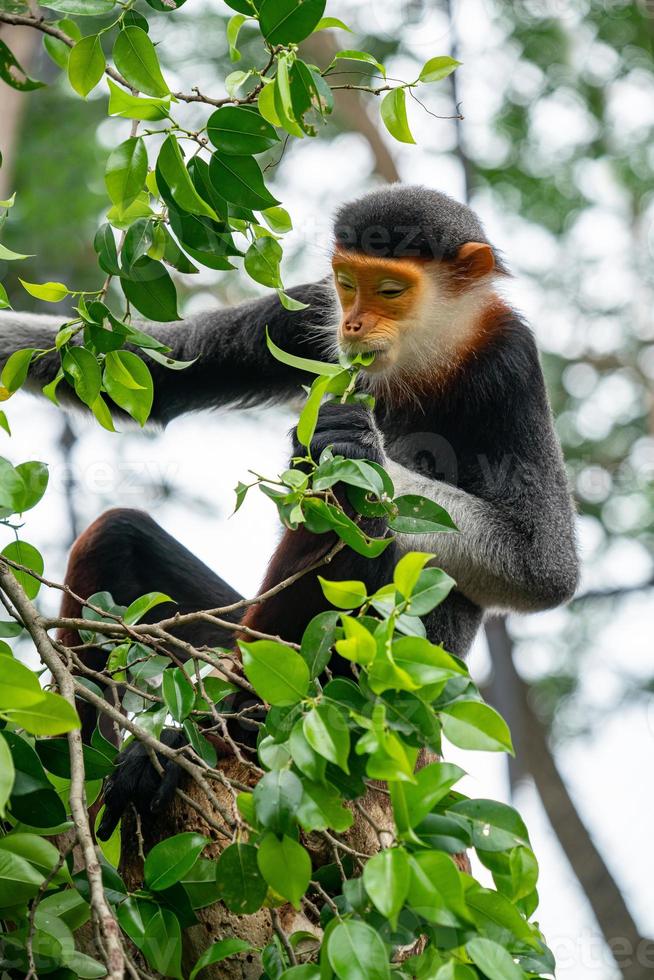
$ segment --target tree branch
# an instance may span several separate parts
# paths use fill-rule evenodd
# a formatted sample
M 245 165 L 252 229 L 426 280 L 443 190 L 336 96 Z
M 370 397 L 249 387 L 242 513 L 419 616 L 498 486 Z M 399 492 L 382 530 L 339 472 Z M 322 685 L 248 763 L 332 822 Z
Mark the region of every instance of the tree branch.
M 105 898 L 100 865 L 95 851 L 87 809 L 83 749 L 80 730 L 76 729 L 67 734 L 70 755 L 71 769 L 70 803 L 77 837 L 82 853 L 90 890 L 90 899 L 92 911 L 103 941 L 103 954 L 109 980 L 123 980 L 125 967 L 125 958 L 119 926 Z M 61 661 L 42 623 L 35 607 L 25 594 L 10 569 L 5 564 L 0 564 L 0 586 L 10 599 L 31 635 L 41 659 L 51 672 L 63 697 L 74 707 L 75 703 L 75 682 Z

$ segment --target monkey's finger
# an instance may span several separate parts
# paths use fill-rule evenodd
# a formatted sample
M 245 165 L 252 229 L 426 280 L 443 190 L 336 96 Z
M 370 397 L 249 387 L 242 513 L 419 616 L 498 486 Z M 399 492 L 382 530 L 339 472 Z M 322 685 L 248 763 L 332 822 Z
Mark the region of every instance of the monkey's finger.
M 150 805 L 151 812 L 155 813 L 164 808 L 171 802 L 180 779 L 182 770 L 180 766 L 173 762 L 168 762 L 166 766 L 160 783 Z
M 97 830 L 96 835 L 99 839 L 105 841 L 109 839 L 113 833 L 122 817 L 125 807 L 112 805 L 105 800 L 105 808 L 101 822 Z

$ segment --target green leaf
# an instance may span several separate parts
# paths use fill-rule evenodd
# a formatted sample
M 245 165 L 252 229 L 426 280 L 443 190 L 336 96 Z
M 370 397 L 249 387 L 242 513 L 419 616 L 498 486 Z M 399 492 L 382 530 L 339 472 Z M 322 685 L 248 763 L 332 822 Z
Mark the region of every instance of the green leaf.
M 329 376 L 322 375 L 316 378 L 312 384 L 310 393 L 301 412 L 297 426 L 297 437 L 300 444 L 309 447 L 314 435 L 323 398 L 325 394 L 330 381 Z
M 228 938 L 216 942 L 205 951 L 196 962 L 189 976 L 189 980 L 195 980 L 201 970 L 208 966 L 218 963 L 236 954 L 249 951 L 252 947 L 249 943 L 241 939 L 235 938 Z
M 423 637 L 406 636 L 393 641 L 392 648 L 392 654 L 395 664 L 402 670 L 407 673 L 414 683 L 420 687 L 443 684 L 454 676 L 465 672 L 465 668 L 441 647 L 431 643 Z M 426 695 L 431 700 L 435 695 L 431 695 L 427 690 Z
M 183 976 L 181 969 L 181 959 L 182 947 L 180 922 L 172 911 L 140 898 L 130 897 L 118 905 L 117 916 L 120 925 L 134 943 L 142 952 L 153 969 L 166 977 L 171 977 L 180 980 Z
M 0 850 L 0 907 L 14 907 L 24 903 L 33 897 L 38 891 L 39 887 L 44 880 L 44 876 L 38 871 L 25 859 L 8 851 Z
M 326 786 L 320 783 L 306 781 L 302 784 L 303 792 L 302 801 L 297 810 L 297 819 L 306 831 L 323 831 L 330 828 L 339 833 L 343 833 L 351 827 L 353 822 L 353 813 L 343 805 L 343 801 L 331 786 Z
M 90 407 L 98 422 L 106 429 L 111 432 L 115 432 L 112 416 L 106 404 L 100 394 Z
M 395 585 L 403 597 L 406 599 L 410 598 L 417 583 L 421 572 L 428 561 L 434 557 L 432 553 L 412 552 L 407 552 L 398 562 L 394 570 L 393 579 Z
M 211 181 L 217 192 L 230 203 L 256 210 L 264 209 L 280 203 L 266 188 L 261 170 L 253 156 L 234 156 L 215 150 L 211 158 L 210 165 L 210 175 Z
M 451 857 L 439 851 L 422 851 L 410 858 L 411 873 L 408 900 L 411 907 L 423 918 L 430 922 L 446 926 L 457 927 L 459 918 L 469 918 L 464 903 L 462 878 Z
M 257 850 L 253 845 L 236 843 L 226 848 L 221 854 L 217 864 L 216 875 L 219 891 L 219 897 L 230 911 L 238 915 L 250 915 L 257 911 L 262 905 L 267 893 L 267 885 L 259 870 L 257 858 Z
M 418 495 L 404 495 L 395 499 L 394 503 L 398 508 L 399 514 L 389 522 L 389 526 L 392 530 L 403 533 L 430 533 L 444 531 L 454 531 L 458 530 L 451 518 L 443 508 L 432 500 Z
M 459 701 L 441 709 L 440 716 L 444 734 L 452 744 L 465 749 L 485 751 L 496 751 L 513 753 L 513 749 L 510 732 L 503 718 L 489 705 L 476 701 Z
M 371 54 L 365 51 L 353 50 L 343 50 L 338 52 L 334 57 L 334 61 L 342 59 L 353 60 L 370 64 L 375 67 L 386 78 L 386 71 L 384 65 L 380 62 Z
M 157 175 L 161 174 L 168 188 L 173 199 L 182 210 L 192 214 L 203 215 L 218 221 L 218 215 L 199 195 L 192 181 L 185 164 L 177 140 L 173 134 L 169 134 L 162 145 L 157 161 Z
M 133 601 L 123 615 L 124 622 L 128 625 L 136 625 L 143 617 L 143 616 L 153 608 L 163 603 L 174 601 L 167 595 L 160 592 L 151 592 Z
M 385 95 L 380 106 L 381 117 L 386 127 L 393 137 L 401 142 L 415 144 L 415 140 L 409 127 L 406 109 L 406 90 L 402 87 L 397 87 Z
M 135 308 L 147 318 L 160 322 L 169 322 L 179 319 L 177 308 L 177 295 L 175 287 L 168 273 L 162 264 L 144 256 L 130 268 L 130 279 L 122 278 L 121 283 L 125 295 Z
M 332 530 L 351 548 L 359 554 L 367 558 L 376 558 L 392 543 L 391 537 L 381 538 L 372 538 L 365 534 L 358 525 L 341 508 L 327 503 L 323 500 L 314 498 L 305 498 L 304 504 L 305 522 L 306 528 L 317 533 L 322 533 L 328 530 Z
M 302 637 L 300 653 L 309 667 L 311 677 L 313 678 L 321 674 L 331 658 L 331 648 L 334 642 L 340 615 L 334 610 L 326 610 L 311 619 L 306 628 Z
M 11 354 L 3 368 L 0 378 L 2 384 L 9 392 L 13 392 L 19 389 L 26 379 L 32 358 L 37 350 L 25 348 L 17 351 Z
M 10 50 L 4 41 L 0 41 L 0 77 L 7 85 L 20 92 L 29 92 L 44 87 L 45 83 L 34 80 L 29 77 Z
M 0 309 L 6 309 L 11 307 L 5 287 L 0 283 Z
M 130 268 L 138 259 L 147 254 L 152 258 L 152 247 L 154 243 L 155 230 L 158 226 L 149 218 L 138 218 L 129 228 L 126 233 L 121 254 L 123 265 L 123 275 L 129 279 Z
M 230 58 L 233 62 L 237 62 L 241 60 L 241 55 L 236 46 L 240 30 L 244 23 L 250 18 L 245 14 L 236 14 L 230 18 L 227 24 L 226 35 L 228 41 Z
M 154 213 L 149 203 L 147 192 L 142 191 L 134 202 L 124 209 L 114 205 L 108 211 L 106 216 L 111 225 L 122 231 L 127 231 L 131 225 L 136 219 L 146 217 L 152 217 Z M 132 276 L 131 268 L 128 275 Z
M 497 852 L 518 847 L 530 847 L 528 832 L 523 820 L 515 809 L 505 804 L 491 800 L 477 799 L 475 800 L 462 800 L 450 807 L 449 812 L 459 817 L 464 817 L 469 824 L 472 835 L 472 842 L 475 848 L 490 852 Z
M 123 142 L 110 153 L 105 169 L 105 181 L 110 198 L 114 204 L 122 210 L 126 209 L 138 196 L 142 190 L 147 175 L 148 161 L 147 153 L 143 139 L 139 137 L 132 137 Z
M 347 26 L 343 21 L 336 17 L 331 17 L 322 17 L 314 29 L 314 33 L 321 30 L 335 28 L 344 30 L 348 32 L 352 33 L 352 29 Z
M 259 12 L 259 18 L 261 31 L 269 45 L 286 45 L 290 43 L 297 43 L 301 41 L 312 33 L 323 16 L 327 0 L 263 0 Z
M 189 715 L 195 702 L 195 690 L 184 670 L 179 667 L 163 671 L 162 692 L 164 701 L 171 715 L 176 721 L 181 722 Z
M 475 964 L 489 980 L 524 980 L 525 975 L 521 968 L 516 964 L 512 956 L 501 946 L 492 940 L 480 937 L 475 937 L 467 942 L 465 948 L 471 959 Z
M 76 16 L 102 16 L 110 12 L 115 5 L 115 0 L 52 0 L 48 7 L 59 12 L 66 13 Z
M 69 290 L 64 284 L 57 282 L 49 282 L 42 284 L 36 284 L 27 282 L 21 279 L 18 280 L 28 293 L 38 299 L 48 302 L 58 302 L 69 295 Z
M 148 419 L 152 405 L 154 394 L 152 377 L 149 368 L 139 356 L 129 351 L 110 351 L 106 356 L 103 380 L 105 389 L 114 402 L 122 408 L 142 426 Z M 130 385 L 124 383 L 126 378 L 130 378 Z
M 280 123 L 289 134 L 298 138 L 304 138 L 304 130 L 296 118 L 291 88 L 289 58 L 286 53 L 282 53 L 277 60 L 277 73 L 272 87 L 273 95 L 273 107 Z
M 289 738 L 288 747 L 295 765 L 307 778 L 316 782 L 321 782 L 324 778 L 327 760 L 315 752 L 309 744 L 303 731 L 303 722 L 300 718 L 294 725 Z
M 389 954 L 379 933 L 366 923 L 354 920 L 344 920 L 337 925 L 330 934 L 327 941 L 327 954 L 329 963 L 339 980 L 390 980 Z
M 168 95 L 170 91 L 162 75 L 155 47 L 145 31 L 140 27 L 132 25 L 125 28 L 118 33 L 113 50 L 113 58 L 117 68 L 133 88 L 154 97 L 162 97 Z
M 357 619 L 342 614 L 341 620 L 345 634 L 345 638 L 336 642 L 335 646 L 338 653 L 346 659 L 358 664 L 367 665 L 371 663 L 377 654 L 377 642 L 367 628 Z
M 449 76 L 462 63 L 448 56 L 438 56 L 427 61 L 423 66 L 419 76 L 419 80 L 425 83 L 430 83 L 439 81 Z
M 146 886 L 155 891 L 161 891 L 170 887 L 184 877 L 191 869 L 209 841 L 204 835 L 190 832 L 175 835 L 155 845 L 147 854 L 144 866 L 144 878 Z
M 292 229 L 292 220 L 287 210 L 280 206 L 275 206 L 261 211 L 262 216 L 272 231 L 278 234 L 284 234 Z
M 35 547 L 22 540 L 16 540 L 3 549 L 2 555 L 32 570 L 38 575 L 43 575 L 44 563 L 41 554 Z M 34 599 L 39 591 L 41 583 L 27 572 L 11 568 L 12 573 L 22 587 L 29 599 Z
M 110 116 L 118 116 L 131 119 L 156 121 L 167 118 L 170 107 L 170 97 L 163 99 L 154 99 L 140 98 L 127 92 L 108 78 L 107 82 L 110 92 L 108 112 Z
M 225 0 L 227 6 L 241 13 L 251 16 L 255 13 L 258 5 L 258 0 Z
M 268 348 L 272 355 L 280 362 L 310 373 L 332 377 L 342 373 L 342 369 L 340 365 L 305 358 L 294 355 L 284 351 L 275 344 L 271 338 L 266 327 L 266 339 Z
M 71 85 L 76 92 L 84 98 L 92 91 L 101 79 L 105 70 L 105 60 L 100 41 L 100 35 L 90 35 L 77 42 L 71 50 L 68 62 L 68 77 Z
M 70 347 L 66 352 L 62 361 L 62 366 L 65 374 L 72 378 L 76 394 L 84 404 L 91 406 L 100 394 L 102 379 L 99 365 L 96 358 L 88 349 L 81 347 Z
M 284 836 L 281 841 L 273 833 L 267 833 L 261 841 L 257 853 L 258 866 L 266 882 L 276 893 L 289 901 L 297 910 L 305 893 L 311 878 L 311 861 L 306 849 L 290 837 Z
M 303 795 L 302 783 L 296 775 L 287 769 L 267 772 L 259 781 L 253 791 L 253 797 L 256 808 L 256 815 L 259 822 L 262 826 L 278 834 L 291 833 L 296 825 L 296 813 Z
M 0 731 L 0 818 L 5 819 L 6 813 L 6 805 L 12 792 L 15 776 L 15 770 L 12 755 L 9 747 L 2 733 Z M 2 846 L 2 840 L 6 840 L 6 837 L 0 841 L 0 849 Z
M 348 759 L 350 747 L 350 733 L 346 718 L 336 706 L 325 703 L 320 703 L 305 716 L 303 723 L 303 732 L 310 746 L 321 756 L 340 767 L 344 772 L 349 773 Z
M 252 279 L 266 286 L 274 288 L 281 287 L 280 264 L 282 257 L 282 248 L 276 240 L 268 236 L 264 236 L 255 240 L 249 247 L 245 255 L 244 262 L 245 269 Z
M 35 747 L 41 761 L 47 771 L 61 778 L 70 779 L 71 775 L 70 750 L 68 740 L 64 738 L 50 738 L 37 741 Z M 87 780 L 103 779 L 111 773 L 113 768 L 113 756 L 108 755 L 89 745 L 83 745 L 83 752 L 85 776 Z M 116 750 L 113 746 L 109 746 L 115 755 Z
M 12 658 L 3 659 L 0 677 L 0 710 L 7 708 L 20 708 L 30 706 L 42 701 L 44 692 L 40 685 L 37 675 L 21 662 Z
M 464 770 L 454 764 L 442 762 L 434 762 L 422 768 L 416 772 L 416 784 L 402 783 L 402 789 L 406 805 L 409 827 L 416 827 L 448 793 L 452 786 L 462 778 L 465 774 Z
M 410 871 L 409 861 L 406 851 L 401 848 L 384 849 L 369 859 L 364 866 L 363 875 L 363 882 L 370 899 L 381 914 L 389 920 L 393 929 L 397 927 L 398 915 L 403 907 L 409 891 Z
M 81 724 L 75 708 L 60 695 L 49 692 L 43 692 L 42 699 L 35 704 L 28 707 L 16 709 L 3 709 L 2 713 L 9 722 L 22 728 L 32 735 L 44 736 L 59 735 L 80 728 Z
M 118 260 L 116 244 L 113 232 L 110 223 L 104 222 L 96 233 L 94 239 L 94 249 L 98 257 L 98 261 L 100 266 L 104 272 L 110 275 L 120 275 L 120 269 Z
M 471 887 L 467 890 L 465 898 L 467 906 L 472 912 L 472 916 L 480 932 L 487 932 L 489 925 L 512 933 L 515 938 L 537 949 L 540 945 L 535 937 L 533 928 L 527 922 L 512 902 L 502 895 L 495 891 L 480 887 Z
M 366 585 L 361 581 L 330 581 L 318 576 L 318 577 L 324 596 L 332 605 L 342 609 L 347 609 L 358 608 L 366 601 L 367 595 Z
M 443 601 L 455 586 L 455 580 L 439 568 L 429 567 L 422 571 L 412 593 L 407 610 L 412 616 L 424 616 Z
M 52 843 L 32 833 L 18 832 L 13 831 L 0 839 L 0 850 L 8 851 L 25 859 L 42 874 L 47 875 L 57 866 L 59 859 L 59 851 Z M 70 874 L 65 864 L 54 878 L 55 881 L 70 881 Z M 70 892 L 65 892 L 66 896 L 75 894 Z M 14 771 L 12 764 L 11 768 L 12 776 Z M 76 900 L 82 900 L 75 895 Z
M 224 106 L 217 109 L 210 117 L 207 123 L 207 134 L 212 143 L 225 154 L 243 156 L 255 155 L 271 148 L 279 141 L 275 128 L 261 116 L 260 112 L 241 106 Z
M 33 256 L 15 252 L 0 243 L 0 261 L 7 261 L 22 260 Z
M 274 641 L 263 640 L 249 643 L 240 642 L 239 646 L 242 652 L 244 673 L 260 697 L 269 704 L 279 707 L 292 706 L 306 696 L 309 684 L 309 669 L 301 656 L 290 648 Z

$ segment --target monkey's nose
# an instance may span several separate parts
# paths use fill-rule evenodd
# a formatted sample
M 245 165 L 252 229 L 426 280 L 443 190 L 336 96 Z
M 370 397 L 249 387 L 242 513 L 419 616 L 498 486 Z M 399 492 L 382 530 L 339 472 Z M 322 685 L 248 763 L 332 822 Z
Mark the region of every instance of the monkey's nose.
M 362 318 L 353 318 L 345 321 L 343 327 L 343 331 L 346 336 L 354 336 L 362 332 L 363 326 Z

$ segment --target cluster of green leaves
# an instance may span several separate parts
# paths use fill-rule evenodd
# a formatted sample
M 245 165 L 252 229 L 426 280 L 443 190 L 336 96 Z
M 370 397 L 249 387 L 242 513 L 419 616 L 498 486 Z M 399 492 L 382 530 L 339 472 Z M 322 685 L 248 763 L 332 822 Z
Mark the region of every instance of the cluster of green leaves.
M 211 111 L 201 129 L 188 130 L 174 117 L 186 98 L 172 93 L 162 71 L 148 19 L 129 2 L 119 6 L 117 16 L 97 33 L 84 34 L 84 16 L 111 15 L 117 7 L 109 0 L 56 0 L 51 9 L 65 16 L 50 23 L 56 34 L 44 36 L 45 49 L 57 66 L 66 72 L 73 90 L 85 99 L 105 77 L 109 88 L 108 115 L 133 121 L 133 135 L 110 151 L 104 178 L 111 206 L 93 241 L 99 265 L 107 280 L 96 293 L 81 293 L 59 282 L 22 284 L 38 300 L 54 303 L 76 296 L 75 318 L 65 323 L 56 341 L 62 368 L 46 392 L 53 399 L 56 385 L 64 379 L 105 428 L 114 428 L 103 394 L 143 425 L 152 405 L 152 384 L 146 364 L 123 348 L 127 343 L 173 367 L 181 366 L 163 357 L 168 349 L 129 327 L 131 309 L 156 322 L 179 319 L 176 287 L 168 269 L 192 276 L 201 265 L 213 270 L 231 270 L 238 259 L 254 281 L 276 290 L 281 303 L 290 310 L 300 306 L 284 291 L 280 269 L 283 252 L 280 237 L 291 228 L 291 219 L 267 186 L 266 173 L 282 152 L 282 138 L 316 136 L 334 108 L 332 83 L 344 60 L 377 72 L 383 81 L 381 113 L 388 130 L 399 140 L 413 142 L 406 116 L 406 91 L 444 79 L 459 63 L 446 56 L 429 59 L 414 82 L 387 85 L 385 67 L 369 53 L 353 49 L 339 52 L 332 63 L 322 69 L 301 59 L 297 45 L 314 32 L 329 28 L 350 29 L 335 18 L 324 17 L 325 0 L 234 0 L 228 4 L 236 11 L 226 26 L 232 61 L 242 61 L 237 40 L 242 29 L 258 32 L 267 64 L 233 71 L 225 80 L 226 97 L 206 102 Z M 17 88 L 40 85 L 24 79 L 5 45 L 0 50 L 0 76 Z M 127 304 L 119 315 L 104 303 L 110 278 L 118 281 Z M 30 357 L 14 372 L 11 385 L 4 382 L 4 398 L 21 386 Z M 10 261 L 28 257 L 0 245 L 0 259 Z M 151 2 L 153 8 L 164 13 L 182 5 Z M 8 306 L 7 293 L 0 284 L 0 308 Z M 8 210 L 14 199 L 0 203 Z M 78 351 L 79 339 L 87 354 Z
M 312 458 L 311 446 L 321 406 L 325 400 L 374 407 L 374 398 L 357 388 L 357 379 L 362 369 L 373 361 L 374 354 L 358 354 L 353 359 L 342 353 L 338 364 L 303 358 L 283 351 L 267 336 L 268 347 L 273 356 L 285 364 L 316 375 L 299 418 L 297 428 L 298 443 L 306 449 L 306 455 L 293 460 L 294 465 L 273 480 L 259 475 L 249 484 L 240 482 L 236 489 L 236 511 L 240 508 L 251 488 L 257 487 L 275 503 L 281 523 L 294 531 L 301 525 L 314 534 L 335 533 L 339 539 L 359 554 L 375 559 L 392 543 L 392 536 L 372 538 L 361 527 L 361 518 L 384 518 L 390 530 L 403 533 L 432 533 L 456 531 L 456 527 L 443 507 L 428 498 L 412 494 L 397 496 L 389 473 L 378 463 L 335 455 L 329 446 L 323 451 L 318 462 Z M 343 507 L 344 502 L 335 492 L 336 486 L 345 488 L 347 500 L 355 512 L 353 519 Z
M 364 582 L 320 580 L 331 608 L 308 623 L 299 648 L 270 640 L 239 643 L 245 676 L 268 709 L 258 737 L 258 760 L 265 772 L 253 791 L 237 794 L 241 825 L 237 838 L 216 858 L 204 852 L 209 839 L 194 833 L 182 833 L 157 844 L 147 855 L 142 888 L 130 891 L 118 876 L 119 832 L 103 847 L 105 884 L 120 925 L 154 970 L 181 979 L 182 931 L 197 922 L 196 911 L 222 901 L 237 916 L 289 902 L 299 909 L 306 894 L 320 907 L 323 939 L 300 970 L 277 939 L 261 950 L 237 938 L 218 941 L 205 952 L 190 975 L 229 956 L 254 950 L 261 956 L 267 980 L 378 980 L 390 977 L 449 980 L 517 980 L 551 973 L 554 961 L 531 917 L 536 907 L 538 868 L 523 821 L 513 808 L 490 800 L 469 799 L 454 788 L 465 772 L 456 765 L 440 760 L 415 768 L 421 750 L 442 754 L 442 739 L 467 750 L 511 752 L 511 738 L 503 719 L 484 703 L 463 662 L 425 637 L 422 621 L 449 593 L 453 580 L 431 564 L 432 554 L 409 552 L 397 563 L 392 582 L 369 596 Z M 102 622 L 115 615 L 132 624 L 168 596 L 155 593 L 141 598 L 128 609 L 115 606 L 108 594 L 93 595 L 83 639 L 111 648 L 107 669 L 113 678 L 130 684 L 122 703 L 142 728 L 158 737 L 167 721 L 183 728 L 194 751 L 211 766 L 216 755 L 202 732 L 232 686 L 192 665 L 182 669 L 141 644 L 109 641 L 102 634 Z M 342 835 L 352 827 L 355 801 L 365 805 L 370 780 L 380 781 L 392 804 L 393 842 L 359 868 L 345 852 L 340 863 L 313 869 L 304 834 Z M 41 826 L 65 815 L 61 807 L 53 812 L 53 791 L 68 774 L 66 750 L 61 740 L 38 741 L 31 753 L 24 737 L 10 736 L 21 741 L 22 765 L 50 798 L 51 807 L 36 808 L 37 796 L 9 804 L 9 819 L 23 818 L 33 836 L 53 832 Z M 111 770 L 113 751 L 97 730 L 86 752 L 87 778 L 92 781 Z M 49 907 L 89 911 L 69 894 L 79 883 L 54 877 L 45 892 Z M 492 876 L 495 888 L 486 887 L 458 867 L 452 857 L 472 847 Z M 400 965 L 393 962 L 395 951 L 422 937 L 429 941 L 424 951 Z M 292 947 L 307 939 L 302 932 L 289 936 Z M 27 832 L 20 822 L 8 836 Z M 90 781 L 89 798 L 98 791 Z
M 376 980 L 389 977 L 449 980 L 518 980 L 552 971 L 552 957 L 531 917 L 536 907 L 538 869 L 523 822 L 512 808 L 487 800 L 470 800 L 454 789 L 464 773 L 457 765 L 437 760 L 417 769 L 420 750 L 442 755 L 442 739 L 468 750 L 511 751 L 510 733 L 501 717 L 483 702 L 462 661 L 427 639 L 423 621 L 447 596 L 455 583 L 425 553 L 409 552 L 397 563 L 392 582 L 370 595 L 363 581 L 319 580 L 330 608 L 309 622 L 298 649 L 272 639 L 239 643 L 244 674 L 268 710 L 258 735 L 257 756 L 265 773 L 252 792 L 237 795 L 242 830 L 217 859 L 203 855 L 208 839 L 190 832 L 164 840 L 146 855 L 143 888 L 131 891 L 119 876 L 120 828 L 102 848 L 105 892 L 124 931 L 155 971 L 182 980 L 182 932 L 197 922 L 197 911 L 220 901 L 239 916 L 289 902 L 299 909 L 305 894 L 321 907 L 322 942 L 302 968 L 292 965 L 277 938 L 259 951 L 268 980 Z M 12 976 L 25 975 L 29 948 L 40 971 L 67 970 L 79 977 L 102 977 L 105 967 L 76 949 L 73 933 L 90 915 L 87 883 L 45 838 L 70 828 L 70 763 L 66 739 L 53 738 L 79 724 L 73 708 L 56 694 L 43 691 L 35 674 L 16 660 L 3 640 L 3 681 L 0 685 L 1 804 L 6 832 L 0 840 L 0 916 L 11 928 L 3 934 L 4 961 Z M 145 731 L 159 737 L 167 722 L 183 728 L 192 751 L 207 765 L 216 766 L 216 752 L 206 736 L 233 685 L 210 674 L 212 664 L 177 666 L 139 641 L 108 639 L 102 625 L 117 620 L 135 626 L 150 609 L 172 602 L 166 594 L 150 593 L 121 608 L 107 592 L 90 597 L 80 640 L 107 649 L 107 674 L 126 686 L 121 705 Z M 317 414 L 312 403 L 325 380 L 338 398 L 357 398 L 355 383 L 360 364 L 346 364 L 317 375 L 300 420 L 307 457 L 281 477 L 284 490 L 268 487 L 289 527 L 303 523 L 316 533 L 333 530 L 350 546 L 371 557 L 389 541 L 370 539 L 326 495 L 341 483 L 362 515 L 385 514 L 401 531 L 454 530 L 444 510 L 422 515 L 394 500 L 386 472 L 377 464 L 343 459 L 325 451 L 316 464 L 309 451 Z M 388 794 L 393 814 L 393 842 L 359 868 L 348 860 L 313 870 L 303 834 L 345 834 L 353 824 L 353 801 L 364 803 L 370 780 L 380 781 Z M 0 467 L 8 515 L 36 504 L 47 484 L 40 463 Z M 87 800 L 94 802 L 114 764 L 116 749 L 96 730 L 84 753 Z M 486 888 L 456 865 L 451 856 L 472 847 L 493 876 L 495 889 Z M 235 937 L 215 943 L 201 957 L 191 973 L 253 948 Z M 424 951 L 401 965 L 393 963 L 395 951 L 422 937 L 429 941 Z M 33 596 L 35 579 L 25 571 L 14 571 Z M 0 629 L 7 637 L 20 633 L 20 625 L 4 624 Z M 307 937 L 300 933 L 289 937 L 293 946 Z

